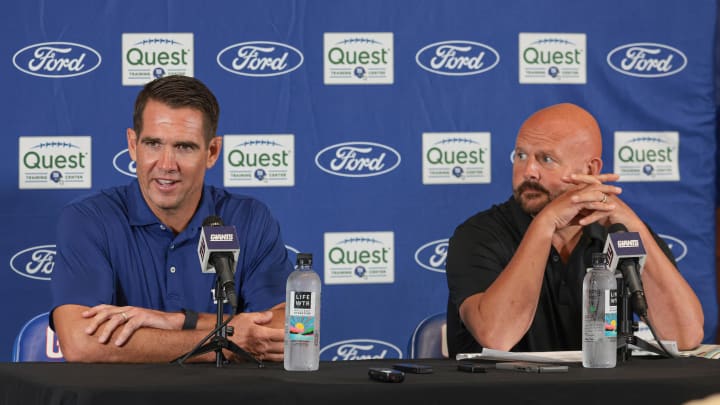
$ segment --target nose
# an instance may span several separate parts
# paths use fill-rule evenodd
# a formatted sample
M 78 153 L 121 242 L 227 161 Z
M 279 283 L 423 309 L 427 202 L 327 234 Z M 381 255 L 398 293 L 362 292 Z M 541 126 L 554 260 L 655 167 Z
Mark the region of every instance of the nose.
M 170 145 L 164 147 L 159 157 L 157 165 L 162 170 L 170 172 L 171 171 L 175 171 L 177 167 L 177 163 L 175 153 L 175 149 Z
M 540 174 L 540 168 L 537 162 L 533 156 L 529 156 L 526 161 L 521 163 L 525 166 L 522 167 L 523 175 L 524 180 L 531 180 L 535 181 L 539 180 Z

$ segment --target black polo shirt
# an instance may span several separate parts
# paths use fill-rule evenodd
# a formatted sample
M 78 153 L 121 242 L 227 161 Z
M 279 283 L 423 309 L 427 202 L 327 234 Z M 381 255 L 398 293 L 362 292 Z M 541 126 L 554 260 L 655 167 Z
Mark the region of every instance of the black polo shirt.
M 449 296 L 447 319 L 447 333 L 449 354 L 453 357 L 456 353 L 479 352 L 481 347 L 461 322 L 458 309 L 464 300 L 470 296 L 486 290 L 509 263 L 533 218 L 524 212 L 512 196 L 508 201 L 473 216 L 457 227 L 450 241 L 446 267 Z M 567 265 L 563 263 L 558 252 L 552 247 L 548 258 L 537 310 L 532 324 L 525 335 L 512 350 L 525 351 L 579 350 L 581 346 L 581 334 L 582 284 L 586 269 L 592 265 L 592 253 L 603 251 L 607 230 L 596 222 L 583 228 L 583 235 L 570 256 Z

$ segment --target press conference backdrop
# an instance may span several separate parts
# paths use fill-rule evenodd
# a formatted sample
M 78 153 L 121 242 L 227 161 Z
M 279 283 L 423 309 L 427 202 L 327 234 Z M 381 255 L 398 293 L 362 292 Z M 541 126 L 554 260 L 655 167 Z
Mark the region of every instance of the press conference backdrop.
M 207 175 L 207 183 L 228 187 L 232 192 L 252 195 L 267 203 L 278 219 L 289 251 L 312 252 L 323 283 L 321 358 L 329 360 L 408 356 L 407 344 L 416 325 L 429 316 L 446 310 L 447 289 L 444 271 L 447 242 L 457 224 L 511 195 L 511 153 L 518 126 L 534 110 L 559 102 L 575 102 L 596 114 L 603 132 L 604 171 L 621 173 L 622 196 L 670 245 L 681 270 L 699 296 L 705 312 L 705 341 L 713 341 L 717 317 L 714 250 L 715 164 L 715 119 L 713 54 L 716 13 L 715 1 L 614 0 L 601 2 L 508 0 L 315 1 L 13 1 L 4 4 L 0 46 L 4 148 L 0 149 L 3 178 L 0 291 L 0 360 L 8 360 L 13 339 L 25 322 L 50 308 L 49 281 L 53 275 L 56 218 L 62 206 L 77 196 L 131 181 L 136 174 L 126 149 L 125 129 L 130 126 L 134 99 L 143 84 L 158 75 L 183 74 L 200 78 L 216 93 L 222 106 L 219 133 L 225 136 L 222 159 Z

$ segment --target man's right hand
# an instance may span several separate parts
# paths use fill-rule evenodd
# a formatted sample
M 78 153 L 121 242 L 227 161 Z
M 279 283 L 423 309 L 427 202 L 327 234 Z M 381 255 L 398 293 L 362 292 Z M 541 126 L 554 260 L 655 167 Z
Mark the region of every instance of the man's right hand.
M 267 311 L 262 312 L 242 313 L 237 314 L 228 325 L 234 327 L 234 334 L 230 338 L 231 340 L 258 360 L 279 362 L 283 360 L 284 356 L 284 306 L 283 303 Z M 242 358 L 233 357 L 232 360 L 241 361 Z

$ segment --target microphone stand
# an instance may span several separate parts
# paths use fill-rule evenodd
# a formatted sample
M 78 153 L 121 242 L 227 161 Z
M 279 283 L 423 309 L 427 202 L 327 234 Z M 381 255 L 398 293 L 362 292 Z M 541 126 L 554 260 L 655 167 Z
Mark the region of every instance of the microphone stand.
M 204 338 L 190 351 L 173 360 L 172 363 L 177 363 L 181 365 L 188 359 L 192 357 L 215 351 L 216 355 L 216 367 L 219 368 L 228 363 L 227 359 L 223 353 L 223 349 L 228 349 L 233 353 L 244 357 L 248 360 L 256 363 L 260 369 L 264 367 L 263 363 L 251 355 L 232 341 L 228 339 L 228 336 L 232 336 L 234 332 L 234 327 L 226 325 L 234 314 L 226 321 L 222 321 L 224 313 L 223 308 L 226 297 L 219 277 L 216 277 L 215 295 L 217 306 L 217 312 L 216 327 L 209 335 Z
M 630 299 L 630 293 L 626 286 L 623 278 L 616 276 L 618 295 L 618 325 L 617 348 L 617 357 L 619 361 L 624 362 L 630 361 L 631 357 L 631 345 L 645 351 L 657 354 L 664 357 L 668 356 L 660 349 L 644 340 L 634 335 L 634 332 L 638 330 L 638 325 L 633 318 L 633 311 Z

